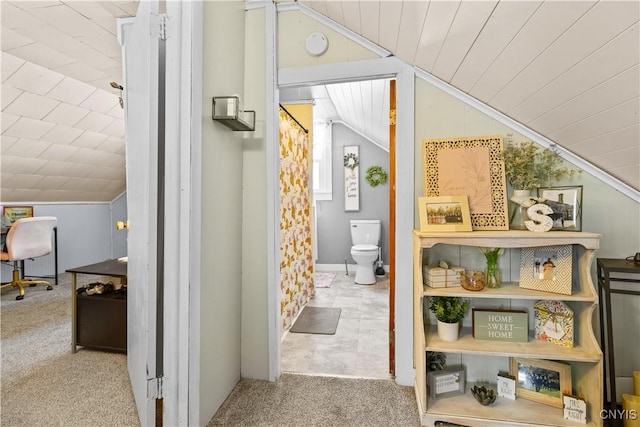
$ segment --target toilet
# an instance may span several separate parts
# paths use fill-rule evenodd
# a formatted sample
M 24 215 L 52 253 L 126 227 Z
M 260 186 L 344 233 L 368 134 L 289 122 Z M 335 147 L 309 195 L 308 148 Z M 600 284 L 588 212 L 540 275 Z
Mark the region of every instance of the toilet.
M 376 283 L 374 271 L 374 263 L 378 256 L 378 246 L 380 238 L 381 228 L 381 220 L 351 220 L 350 224 L 352 244 L 351 251 L 351 256 L 357 265 L 355 279 L 355 284 L 372 284 Z

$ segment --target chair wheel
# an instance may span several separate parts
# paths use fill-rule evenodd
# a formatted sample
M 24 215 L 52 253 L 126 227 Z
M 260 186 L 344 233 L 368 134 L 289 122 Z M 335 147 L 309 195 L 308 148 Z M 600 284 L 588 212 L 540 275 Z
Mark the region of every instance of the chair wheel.
M 48 290 L 52 290 L 53 288 L 51 285 L 47 286 L 46 290 L 47 289 Z
M 19 295 L 14 299 L 18 300 L 22 300 L 24 297 L 24 295 Z

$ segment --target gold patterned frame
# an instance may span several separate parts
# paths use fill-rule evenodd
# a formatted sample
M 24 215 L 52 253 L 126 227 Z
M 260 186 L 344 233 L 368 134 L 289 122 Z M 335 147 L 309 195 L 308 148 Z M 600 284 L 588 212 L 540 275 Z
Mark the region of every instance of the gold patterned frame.
M 502 135 L 476 137 L 423 139 L 424 195 L 428 197 L 464 195 L 468 196 L 473 230 L 509 230 L 507 203 L 507 196 L 504 163 L 502 158 L 503 144 Z

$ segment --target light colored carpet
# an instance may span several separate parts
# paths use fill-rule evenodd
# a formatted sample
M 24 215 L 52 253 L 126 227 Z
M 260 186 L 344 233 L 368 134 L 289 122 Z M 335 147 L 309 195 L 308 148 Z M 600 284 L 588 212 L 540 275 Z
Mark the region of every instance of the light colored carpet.
M 1 406 L 0 425 L 5 426 L 45 427 L 50 426 L 106 427 L 138 426 L 139 422 L 127 372 L 127 359 L 125 354 L 94 351 L 80 348 L 74 355 L 71 351 L 71 287 L 70 274 L 64 273 L 59 276 L 59 285 L 49 292 L 44 286 L 26 287 L 24 301 L 15 301 L 17 291 L 9 289 L 2 290 L 0 314 L 1 318 L 0 334 L 1 338 Z M 92 281 L 109 279 L 96 276 L 86 276 Z
M 314 281 L 314 288 L 329 288 L 336 276 L 336 273 L 320 272 L 315 272 L 313 277 Z
M 207 426 L 262 427 L 290 426 L 321 427 L 419 427 L 420 425 L 413 388 L 397 386 L 392 380 L 381 380 L 346 378 L 284 374 L 278 382 L 272 382 L 242 379 Z

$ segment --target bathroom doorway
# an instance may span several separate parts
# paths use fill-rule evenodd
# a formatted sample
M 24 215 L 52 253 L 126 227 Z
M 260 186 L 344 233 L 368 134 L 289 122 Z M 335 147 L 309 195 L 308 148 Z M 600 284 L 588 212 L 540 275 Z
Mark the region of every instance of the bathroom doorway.
M 286 372 L 339 376 L 352 376 L 368 378 L 390 378 L 390 293 L 389 289 L 390 219 L 390 181 L 373 186 L 365 180 L 367 169 L 372 166 L 380 167 L 389 177 L 390 157 L 389 117 L 391 82 L 389 78 L 371 80 L 280 89 L 280 103 L 290 110 L 292 105 L 311 105 L 313 110 L 312 150 L 311 185 L 314 191 L 312 215 L 314 266 L 317 288 L 306 306 L 341 308 L 341 313 L 336 334 L 330 335 L 284 332 L 281 342 L 281 371 Z M 376 273 L 376 284 L 360 285 L 354 282 L 356 265 L 350 255 L 351 241 L 349 219 L 377 219 L 382 221 L 380 255 L 372 267 Z M 357 210 L 346 211 L 344 203 L 344 146 L 358 146 L 360 204 Z M 367 105 L 368 111 L 363 111 L 363 104 Z M 367 123 L 367 117 L 375 117 Z

